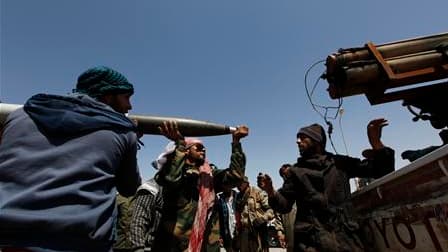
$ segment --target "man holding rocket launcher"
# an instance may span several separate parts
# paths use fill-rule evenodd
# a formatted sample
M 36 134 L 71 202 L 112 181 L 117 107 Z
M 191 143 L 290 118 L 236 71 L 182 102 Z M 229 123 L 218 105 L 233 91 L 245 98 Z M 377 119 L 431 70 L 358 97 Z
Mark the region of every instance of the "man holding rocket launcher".
M 138 139 L 136 133 L 137 129 L 132 120 L 128 119 L 125 115 L 131 108 L 130 98 L 134 92 L 133 85 L 120 73 L 110 68 L 101 66 L 89 69 L 79 76 L 73 93 L 66 96 L 43 94 L 34 95 L 20 108 L 10 113 L 3 126 L 2 141 L 0 145 L 0 246 L 3 252 L 14 251 L 110 251 L 114 236 L 115 199 L 116 191 L 125 196 L 132 196 L 141 182 L 136 156 Z
M 156 161 L 159 170 L 155 177 L 157 183 L 163 187 L 163 210 L 159 230 L 155 237 L 153 251 L 203 251 L 220 252 L 219 239 L 219 215 L 215 205 L 216 193 L 223 191 L 224 186 L 236 187 L 244 180 L 246 158 L 241 145 L 240 140 L 248 135 L 249 131 L 248 126 L 239 126 L 232 133 L 232 138 L 230 163 L 227 169 L 219 169 L 208 161 L 206 157 L 206 149 L 201 140 L 189 137 L 184 137 L 178 127 L 176 122 L 165 122 L 160 128 L 161 133 L 171 141 Z
M 137 127 L 133 120 L 142 122 L 143 133 L 160 133 L 158 127 L 162 122 L 173 118 L 149 118 L 129 118 L 124 115 L 132 108 L 130 98 L 134 92 L 133 86 L 121 73 L 108 67 L 100 66 L 88 69 L 78 77 L 76 87 L 70 95 L 64 96 L 45 94 L 39 94 L 32 97 L 20 108 L 8 111 L 7 104 L 0 104 L 0 248 L 2 252 L 15 251 L 110 251 L 114 240 L 113 227 L 116 215 L 115 202 L 116 191 L 125 196 L 132 196 L 141 182 L 136 156 L 138 144 Z M 205 135 L 229 134 L 233 129 L 226 126 L 205 123 L 199 131 L 211 125 L 212 132 L 205 131 Z M 188 120 L 179 120 L 179 129 L 190 128 L 200 121 Z M 199 135 L 198 131 L 186 131 L 185 135 Z

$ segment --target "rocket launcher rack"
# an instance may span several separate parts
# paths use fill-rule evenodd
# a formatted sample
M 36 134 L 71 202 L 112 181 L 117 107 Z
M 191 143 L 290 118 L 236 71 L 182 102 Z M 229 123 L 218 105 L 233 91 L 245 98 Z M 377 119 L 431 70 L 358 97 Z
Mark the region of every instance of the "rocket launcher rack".
M 429 120 L 434 128 L 440 129 L 448 126 L 448 114 L 445 110 L 448 106 L 448 82 L 442 79 L 448 78 L 448 33 L 440 34 L 395 42 L 376 46 L 372 42 L 368 42 L 364 47 L 359 48 L 341 49 L 337 53 L 329 55 L 326 62 L 327 70 L 325 76 L 329 84 L 328 91 L 332 99 L 361 94 L 365 94 L 369 101 L 373 105 L 403 100 L 403 106 L 407 106 L 415 116 L 414 120 L 422 119 Z M 403 89 L 404 86 L 421 84 L 424 83 L 428 85 Z M 410 106 L 420 108 L 420 113 L 413 111 Z M 437 79 L 441 82 L 434 83 Z M 402 88 L 396 91 L 390 90 Z

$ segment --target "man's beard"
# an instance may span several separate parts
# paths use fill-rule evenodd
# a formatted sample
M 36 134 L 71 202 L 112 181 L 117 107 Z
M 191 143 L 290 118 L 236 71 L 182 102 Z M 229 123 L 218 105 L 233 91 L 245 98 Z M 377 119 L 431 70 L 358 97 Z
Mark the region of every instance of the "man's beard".
M 205 162 L 205 158 L 198 158 L 194 160 L 194 163 L 198 166 L 202 166 Z
M 312 156 L 315 152 L 312 148 L 302 149 L 299 148 L 299 152 L 301 157 L 308 157 Z

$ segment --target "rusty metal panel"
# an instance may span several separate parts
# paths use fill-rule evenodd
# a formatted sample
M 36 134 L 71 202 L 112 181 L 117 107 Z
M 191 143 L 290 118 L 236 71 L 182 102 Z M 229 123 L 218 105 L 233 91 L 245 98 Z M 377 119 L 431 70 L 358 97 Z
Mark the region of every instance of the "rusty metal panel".
M 405 167 L 374 182 L 365 188 L 352 194 L 352 202 L 366 239 L 366 247 L 371 251 L 448 251 L 448 145 L 447 145 L 417 160 Z

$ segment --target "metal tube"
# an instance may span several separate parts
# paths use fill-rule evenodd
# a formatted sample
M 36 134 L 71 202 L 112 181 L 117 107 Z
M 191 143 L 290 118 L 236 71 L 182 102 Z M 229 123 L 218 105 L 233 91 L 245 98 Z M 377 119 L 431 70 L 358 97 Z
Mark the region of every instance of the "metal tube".
M 138 128 L 145 134 L 151 134 L 160 135 L 158 127 L 166 121 L 176 121 L 180 132 L 185 136 L 212 136 L 230 134 L 237 129 L 236 128 L 225 125 L 204 121 L 184 118 L 170 117 L 155 116 L 133 115 L 127 115 L 131 119 L 135 119 L 138 123 Z
M 445 43 L 447 43 L 448 39 L 448 33 L 443 33 L 430 36 L 421 37 L 410 39 L 393 42 L 384 44 L 376 45 L 377 50 L 379 51 L 384 59 L 422 52 L 432 50 Z M 327 65 L 331 71 L 333 64 L 340 65 L 344 65 L 350 62 L 356 61 L 360 61 L 372 59 L 372 57 L 369 51 L 366 47 L 359 48 L 341 49 L 338 53 L 332 54 L 327 58 Z
M 361 66 L 356 66 L 350 67 L 349 65 L 345 71 L 345 82 L 338 83 L 347 86 L 348 83 L 357 92 L 352 93 L 348 92 L 342 95 L 345 96 L 353 95 L 367 92 L 369 88 L 369 83 L 373 84 L 383 80 L 385 76 L 383 74 L 378 64 L 372 61 L 372 64 L 368 64 Z M 408 57 L 399 57 L 388 60 L 387 62 L 394 71 L 396 73 L 403 73 L 417 70 L 430 67 L 437 67 L 443 63 L 443 57 L 442 53 L 432 52 L 430 53 L 412 55 Z M 392 88 L 396 86 L 389 85 L 388 88 Z
M 446 78 L 448 71 L 440 67 L 446 62 L 445 56 L 442 52 L 434 50 L 394 57 L 384 60 L 397 75 L 404 73 L 416 71 L 427 68 L 433 68 L 434 71 L 418 75 L 406 76 L 407 82 L 392 80 L 388 80 L 382 68 L 373 58 L 369 60 L 348 62 L 344 65 L 327 65 L 327 78 L 329 85 L 329 93 L 332 98 L 336 98 L 365 93 L 375 85 L 382 83 L 387 83 L 387 88 L 392 88 L 400 86 L 413 84 L 419 82 L 428 81 Z
M 158 127 L 166 121 L 173 121 L 177 122 L 180 132 L 185 136 L 213 136 L 229 134 L 236 130 L 236 128 L 225 125 L 210 122 L 199 120 L 190 119 L 174 117 L 151 116 L 139 115 L 128 115 L 129 118 L 137 121 L 138 128 L 142 133 L 147 134 L 156 135 L 160 135 Z M 23 106 L 22 105 L 2 103 L 0 103 L 0 126 L 3 125 L 8 115 L 15 110 Z

